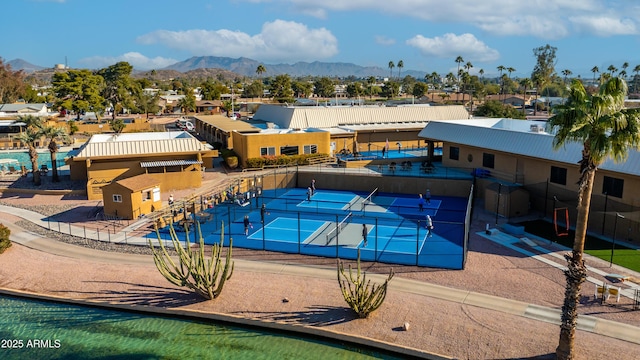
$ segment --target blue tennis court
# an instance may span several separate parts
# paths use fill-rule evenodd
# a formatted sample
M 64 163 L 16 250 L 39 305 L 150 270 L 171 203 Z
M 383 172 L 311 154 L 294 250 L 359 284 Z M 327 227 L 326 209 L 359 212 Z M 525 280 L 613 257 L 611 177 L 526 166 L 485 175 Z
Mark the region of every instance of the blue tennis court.
M 319 189 L 308 201 L 306 189 L 300 188 L 266 190 L 249 205 L 242 207 L 229 203 L 219 204 L 212 209 L 205 210 L 211 215 L 201 225 L 202 233 L 206 243 L 210 244 L 219 241 L 222 222 L 231 226 L 225 225 L 225 243 L 231 236 L 236 247 L 320 256 L 356 259 L 359 248 L 362 260 L 442 268 L 461 269 L 464 261 L 465 219 L 468 199 L 462 198 L 433 196 L 430 202 L 420 209 L 417 195 L 409 195 L 372 192 L 368 193 Z M 431 218 L 435 227 L 430 234 L 425 221 L 428 214 Z M 250 226 L 245 236 L 243 219 L 245 215 L 249 217 Z M 266 205 L 264 225 L 261 220 L 260 205 Z M 161 237 L 168 239 L 167 229 L 161 229 Z M 366 226 L 366 243 L 362 233 Z

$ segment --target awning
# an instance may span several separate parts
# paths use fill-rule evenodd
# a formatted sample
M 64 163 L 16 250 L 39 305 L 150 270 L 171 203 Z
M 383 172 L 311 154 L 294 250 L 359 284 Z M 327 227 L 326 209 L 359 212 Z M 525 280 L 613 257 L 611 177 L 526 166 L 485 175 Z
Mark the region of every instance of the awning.
M 159 167 L 181 166 L 197 164 L 202 164 L 202 161 L 194 160 L 166 160 L 164 161 L 159 161 L 141 162 L 140 164 L 142 168 Z

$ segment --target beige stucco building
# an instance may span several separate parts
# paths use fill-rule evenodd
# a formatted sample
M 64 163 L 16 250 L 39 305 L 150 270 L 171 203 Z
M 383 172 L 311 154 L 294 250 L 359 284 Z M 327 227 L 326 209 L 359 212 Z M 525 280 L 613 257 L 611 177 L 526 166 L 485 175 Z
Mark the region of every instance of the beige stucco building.
M 247 159 L 270 156 L 310 154 L 318 153 L 333 156 L 341 151 L 350 153 L 381 150 L 388 142 L 395 149 L 399 142 L 403 148 L 423 147 L 427 144 L 417 135 L 429 121 L 468 119 L 469 115 L 464 106 L 439 106 L 417 105 L 392 106 L 291 106 L 261 104 L 251 121 L 232 120 L 223 116 L 194 116 L 196 130 L 202 137 L 211 143 L 218 142 L 223 146 L 234 150 L 239 157 L 240 163 L 245 167 Z
M 70 167 L 71 180 L 83 180 L 87 182 L 87 195 L 90 200 L 102 199 L 102 187 L 112 182 L 143 174 L 149 174 L 159 181 L 162 193 L 175 189 L 197 188 L 201 185 L 205 162 L 210 164 L 213 157 L 217 157 L 217 151 L 211 149 L 209 145 L 200 141 L 187 132 L 182 131 L 170 132 L 137 133 L 123 134 L 103 134 L 93 135 L 90 140 L 77 149 L 72 150 L 67 161 Z
M 551 215 L 556 207 L 566 207 L 575 226 L 579 172 L 578 162 L 581 156 L 582 143 L 569 143 L 557 150 L 553 149 L 553 134 L 545 131 L 545 122 L 524 120 L 483 118 L 455 121 L 430 122 L 419 134 L 424 139 L 443 142 L 442 166 L 465 169 L 470 172 L 474 169 L 480 169 L 482 176 L 477 179 L 479 197 L 483 197 L 486 189 L 491 183 L 500 182 L 506 185 L 520 185 L 529 192 L 529 207 Z M 617 163 L 610 159 L 604 162 L 598 169 L 594 182 L 589 223 L 589 231 L 612 235 L 616 214 L 624 215 L 624 221 L 616 229 L 616 237 L 640 239 L 640 152 L 632 150 L 625 161 Z
M 148 174 L 142 174 L 112 182 L 102 187 L 104 210 L 105 215 L 123 219 L 133 220 L 162 208 L 162 197 L 160 188 L 161 182 L 155 176 Z

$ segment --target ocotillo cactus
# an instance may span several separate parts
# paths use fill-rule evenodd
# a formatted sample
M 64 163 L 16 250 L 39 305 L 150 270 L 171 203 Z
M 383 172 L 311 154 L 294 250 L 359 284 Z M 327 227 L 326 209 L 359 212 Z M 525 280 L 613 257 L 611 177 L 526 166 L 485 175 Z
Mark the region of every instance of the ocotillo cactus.
M 160 250 L 155 248 L 151 240 L 149 241 L 156 266 L 162 275 L 174 285 L 189 288 L 207 299 L 212 300 L 219 296 L 226 281 L 231 278 L 235 263 L 231 260 L 232 252 L 232 241 L 231 237 L 224 264 L 221 259 L 224 237 L 224 222 L 222 226 L 219 243 L 211 245 L 211 259 L 205 259 L 205 246 L 199 223 L 195 222 L 198 231 L 199 241 L 199 248 L 193 251 L 190 246 L 188 226 L 185 227 L 186 236 L 185 247 L 180 243 L 172 223 L 169 228 L 174 248 L 177 253 L 179 264 L 175 262 L 169 254 L 162 241 L 157 228 L 156 232 L 160 245 Z
M 371 284 L 371 280 L 366 280 L 366 273 L 361 272 L 360 261 L 360 251 L 358 248 L 357 259 L 357 273 L 354 275 L 351 265 L 349 265 L 349 276 L 345 274 L 344 266 L 340 259 L 337 260 L 338 266 L 338 280 L 344 299 L 360 318 L 366 318 L 372 312 L 379 308 L 382 304 L 386 296 L 387 289 L 387 285 L 394 275 L 393 269 L 390 270 L 388 277 L 382 285 Z

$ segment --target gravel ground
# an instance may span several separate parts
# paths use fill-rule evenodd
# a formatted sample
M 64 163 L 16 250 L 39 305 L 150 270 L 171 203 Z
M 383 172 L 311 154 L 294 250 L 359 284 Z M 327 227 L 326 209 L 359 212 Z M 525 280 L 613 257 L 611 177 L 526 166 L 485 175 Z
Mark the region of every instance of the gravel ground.
M 201 311 L 222 313 L 255 319 L 316 327 L 367 337 L 462 359 L 552 359 L 560 329 L 555 325 L 485 309 L 394 290 L 392 281 L 389 293 L 384 305 L 367 319 L 355 319 L 344 303 L 335 280 L 241 271 L 236 271 L 220 297 L 214 301 L 201 301 L 194 295 L 171 285 L 159 274 L 153 265 L 121 265 L 57 256 L 15 245 L 0 257 L 0 286 L 15 289 L 79 299 L 141 305 L 191 309 Z M 362 263 L 367 272 L 386 273 L 392 267 L 399 277 L 498 296 L 554 308 L 561 308 L 565 281 L 561 271 L 544 263 L 503 247 L 476 234 L 492 217 L 479 211 L 474 220 L 467 264 L 464 270 L 456 271 L 370 263 Z M 640 345 L 579 331 L 575 339 L 582 359 L 636 359 L 640 353 Z M 593 299 L 593 284 L 585 284 L 579 310 L 583 314 L 640 326 L 640 311 L 631 311 L 631 300 L 623 297 L 619 304 L 601 304 Z M 2 196 L 0 203 L 25 206 L 44 215 L 54 215 L 60 212 L 73 213 L 74 206 L 89 206 L 85 200 L 36 195 L 28 197 Z M 102 250 L 135 253 L 149 253 L 146 248 L 108 244 L 60 235 L 16 218 L 9 214 L 0 214 L 0 220 L 12 222 L 32 232 L 60 241 Z M 335 259 L 237 249 L 233 249 L 235 258 L 335 268 Z M 564 252 L 551 243 L 544 257 L 552 261 L 562 262 L 548 254 Z M 607 271 L 609 263 L 589 258 L 587 264 Z M 405 321 L 411 324 L 411 331 L 397 331 Z M 602 281 L 602 276 L 589 272 L 590 276 Z M 286 296 L 288 303 L 281 302 Z

